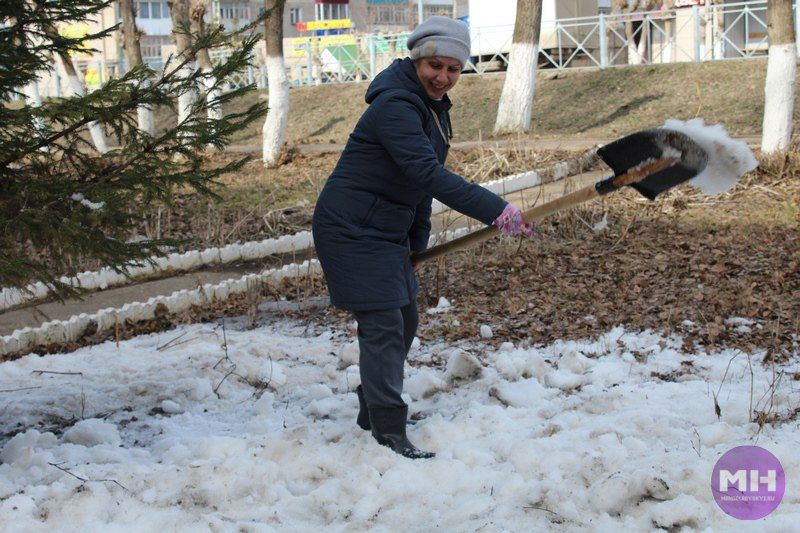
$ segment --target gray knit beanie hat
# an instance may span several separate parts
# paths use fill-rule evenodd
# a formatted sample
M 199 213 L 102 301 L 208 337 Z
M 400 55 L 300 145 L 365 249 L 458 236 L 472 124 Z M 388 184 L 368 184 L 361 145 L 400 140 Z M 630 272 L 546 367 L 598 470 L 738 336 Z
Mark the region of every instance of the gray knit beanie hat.
M 470 34 L 467 25 L 459 20 L 441 16 L 432 16 L 417 26 L 408 38 L 407 45 L 413 59 L 424 57 L 437 56 L 450 57 L 459 61 L 463 68 L 470 56 Z

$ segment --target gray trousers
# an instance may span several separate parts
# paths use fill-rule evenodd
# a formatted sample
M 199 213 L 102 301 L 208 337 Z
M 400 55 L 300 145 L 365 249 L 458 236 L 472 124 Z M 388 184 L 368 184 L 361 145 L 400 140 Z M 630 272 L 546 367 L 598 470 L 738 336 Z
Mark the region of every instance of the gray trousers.
M 401 399 L 405 360 L 416 333 L 419 319 L 416 303 L 413 301 L 404 307 L 397 309 L 370 311 L 355 311 L 354 315 L 358 323 L 358 336 L 360 355 L 360 372 L 362 389 L 368 407 L 406 407 L 406 403 Z

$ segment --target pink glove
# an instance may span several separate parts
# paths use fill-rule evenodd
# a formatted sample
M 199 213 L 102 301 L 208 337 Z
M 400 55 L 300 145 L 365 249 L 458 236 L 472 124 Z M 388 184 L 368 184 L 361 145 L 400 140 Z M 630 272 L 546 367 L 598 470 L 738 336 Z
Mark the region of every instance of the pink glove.
M 533 237 L 534 233 L 533 224 L 524 221 L 520 210 L 514 205 L 509 203 L 500 215 L 494 220 L 493 225 L 499 228 L 500 232 L 505 236 L 512 236 L 523 235 L 529 238 Z

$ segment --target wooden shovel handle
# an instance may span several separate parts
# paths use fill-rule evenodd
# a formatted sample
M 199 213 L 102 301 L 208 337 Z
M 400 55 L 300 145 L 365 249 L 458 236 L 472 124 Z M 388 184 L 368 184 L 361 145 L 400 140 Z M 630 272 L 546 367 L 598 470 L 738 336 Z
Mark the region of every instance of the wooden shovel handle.
M 435 259 L 450 252 L 456 251 L 487 240 L 500 233 L 496 226 L 488 226 L 479 230 L 475 231 L 453 240 L 412 255 L 411 260 L 414 265 Z M 596 189 L 591 185 L 567 195 L 523 212 L 523 218 L 527 221 L 534 221 L 561 210 L 581 203 L 600 196 Z
M 456 251 L 487 240 L 499 233 L 499 228 L 492 226 L 488 226 L 453 240 L 417 253 L 412 254 L 411 261 L 415 265 L 432 260 L 451 252 Z M 522 213 L 524 220 L 531 222 L 562 210 L 601 196 L 594 184 L 554 200 L 527 210 Z M 628 172 L 612 178 L 613 189 L 615 189 L 641 181 L 648 176 L 664 169 L 674 164 L 679 159 L 673 158 L 666 158 L 652 161 Z

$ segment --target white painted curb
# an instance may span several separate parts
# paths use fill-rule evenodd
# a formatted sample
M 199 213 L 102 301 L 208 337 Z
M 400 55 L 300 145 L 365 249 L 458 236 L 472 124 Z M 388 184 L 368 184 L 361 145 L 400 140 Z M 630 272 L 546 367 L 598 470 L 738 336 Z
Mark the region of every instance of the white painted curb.
M 314 247 L 311 232 L 303 231 L 298 233 L 277 238 L 243 243 L 172 254 L 159 258 L 151 258 L 152 263 L 128 269 L 127 276 L 110 268 L 83 272 L 73 277 L 62 277 L 60 281 L 71 286 L 88 290 L 103 290 L 113 286 L 124 285 L 134 279 L 163 272 L 183 272 L 208 265 L 220 265 L 241 261 L 261 259 L 270 255 L 295 252 L 304 252 Z M 595 161 L 597 148 L 587 151 L 572 159 L 549 166 L 491 181 L 480 185 L 500 195 L 504 195 L 542 184 L 556 181 L 583 171 L 590 167 Z M 0 289 L 0 312 L 30 301 L 45 298 L 51 292 L 43 282 L 28 285 L 27 289 L 7 288 Z M 443 204 L 435 199 L 432 206 L 432 213 L 437 214 L 449 209 Z M 435 236 L 431 236 L 431 242 L 443 242 Z M 469 231 L 465 229 L 459 236 Z
M 62 277 L 60 281 L 71 286 L 88 290 L 103 290 L 113 286 L 126 284 L 134 279 L 162 272 L 183 272 L 207 265 L 219 265 L 246 260 L 254 260 L 275 254 L 305 251 L 313 245 L 312 232 L 305 231 L 290 235 L 282 236 L 278 238 L 210 248 L 200 251 L 195 250 L 182 253 L 175 253 L 159 258 L 151 258 L 152 263 L 147 263 L 141 266 L 128 269 L 128 276 L 106 267 L 98 271 L 85 271 L 73 277 Z M 34 300 L 46 297 L 50 291 L 44 283 L 38 282 L 28 286 L 26 290 L 15 288 L 5 288 L 0 291 L 0 311 Z
M 11 335 L 0 337 L 0 357 L 17 352 L 28 353 L 41 346 L 57 343 L 66 343 L 80 339 L 90 324 L 96 324 L 96 332 L 110 332 L 119 324 L 123 324 L 127 320 L 137 322 L 154 318 L 156 307 L 163 303 L 171 314 L 188 309 L 193 306 L 201 306 L 213 301 L 222 301 L 233 295 L 246 292 L 253 283 L 274 282 L 286 278 L 293 278 L 321 273 L 321 268 L 318 261 L 314 259 L 255 274 L 249 274 L 237 279 L 226 280 L 216 284 L 206 284 L 197 289 L 177 291 L 168 296 L 153 297 L 144 302 L 127 303 L 120 308 L 105 308 L 93 314 L 82 313 L 63 321 L 57 320 L 46 322 L 35 328 L 27 327 L 14 331 Z M 455 230 L 448 230 L 432 235 L 429 242 L 433 245 L 454 239 L 470 232 L 470 228 L 459 228 Z
M 92 314 L 83 313 L 64 321 L 58 320 L 47 322 L 36 328 L 27 327 L 14 331 L 11 335 L 0 337 L 0 356 L 21 352 L 30 352 L 40 346 L 65 343 L 80 339 L 90 324 L 95 324 L 97 332 L 113 331 L 117 324 L 124 324 L 126 320 L 137 322 L 154 318 L 156 309 L 159 304 L 164 304 L 170 313 L 177 313 L 193 306 L 202 306 L 212 302 L 225 300 L 233 295 L 244 293 L 255 283 L 280 281 L 285 278 L 293 278 L 322 272 L 317 260 L 310 260 L 299 264 L 293 264 L 256 274 L 249 274 L 237 279 L 226 280 L 217 284 L 206 284 L 196 289 L 186 289 L 174 292 L 168 296 L 153 297 L 144 302 L 125 303 L 120 309 L 107 308 Z

